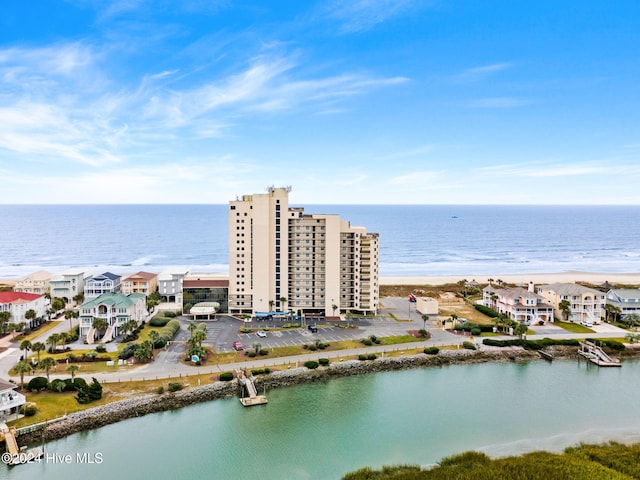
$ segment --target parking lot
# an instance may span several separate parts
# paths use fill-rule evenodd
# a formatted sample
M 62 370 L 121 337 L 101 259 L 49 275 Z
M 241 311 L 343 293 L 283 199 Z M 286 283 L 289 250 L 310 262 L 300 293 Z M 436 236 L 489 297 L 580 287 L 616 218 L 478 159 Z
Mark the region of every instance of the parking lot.
M 403 308 L 404 316 L 396 313 L 396 318 L 406 320 L 408 308 L 404 310 L 409 302 L 405 299 L 384 299 L 384 308 L 378 317 L 372 318 L 353 318 L 348 322 L 356 328 L 341 328 L 337 325 L 347 325 L 347 321 L 333 322 L 319 322 L 317 334 L 305 328 L 282 329 L 282 325 L 288 322 L 279 320 L 243 322 L 233 317 L 222 315 L 214 320 L 197 320 L 196 324 L 202 322 L 207 323 L 207 338 L 203 345 L 211 346 L 218 352 L 233 352 L 233 342 L 240 341 L 245 348 L 251 348 L 254 343 L 260 343 L 263 348 L 270 348 L 310 344 L 318 340 L 329 343 L 344 340 L 358 340 L 373 335 L 380 337 L 403 335 L 408 331 L 423 328 L 423 321 L 415 310 L 415 304 L 411 304 L 413 322 L 397 321 L 387 315 L 391 311 Z M 242 327 L 265 330 L 267 334 L 264 338 L 258 337 L 255 332 L 251 333 L 239 333 Z M 190 321 L 183 316 L 180 320 L 182 325 L 180 339 L 184 340 L 188 338 L 187 326 Z

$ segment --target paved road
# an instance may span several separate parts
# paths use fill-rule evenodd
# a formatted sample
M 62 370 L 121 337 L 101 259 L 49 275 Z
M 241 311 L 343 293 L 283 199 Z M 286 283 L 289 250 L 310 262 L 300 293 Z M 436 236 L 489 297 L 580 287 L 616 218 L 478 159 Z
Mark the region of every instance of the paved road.
M 267 322 L 243 323 L 231 317 L 222 317 L 213 321 L 207 321 L 207 339 L 205 344 L 212 346 L 219 352 L 230 352 L 233 341 L 240 341 L 248 348 L 259 342 L 264 349 L 290 345 L 312 344 L 316 339 L 328 343 L 348 339 L 361 339 L 373 335 L 381 337 L 404 334 L 409 330 L 419 330 L 425 325 L 419 313 L 415 311 L 415 304 L 411 304 L 405 299 L 383 299 L 383 307 L 380 317 L 368 319 L 355 319 L 351 321 L 357 328 L 347 329 L 323 324 L 316 334 L 304 329 L 268 331 L 266 338 L 260 338 L 254 333 L 248 334 L 238 333 L 242 325 L 252 328 L 273 328 L 279 326 L 277 322 Z M 338 360 L 343 357 L 356 356 L 363 353 L 375 353 L 379 355 L 389 352 L 420 348 L 427 346 L 459 345 L 467 338 L 441 330 L 436 320 L 428 320 L 426 325 L 432 336 L 428 341 L 392 346 L 374 346 L 333 352 L 320 350 L 299 356 L 272 358 L 265 357 L 253 360 L 221 365 L 197 367 L 180 363 L 185 351 L 185 344 L 173 343 L 159 353 L 155 361 L 146 365 L 113 373 L 95 374 L 100 382 L 163 378 L 200 373 L 215 373 L 241 368 L 263 368 L 269 366 L 288 364 L 294 367 L 308 360 L 316 360 L 323 357 Z M 627 332 L 611 325 L 603 324 L 594 327 L 595 334 L 573 334 L 553 325 L 534 327 L 537 334 L 528 336 L 529 339 L 554 338 L 622 338 Z M 21 354 L 17 344 L 8 342 L 9 338 L 2 339 L 9 344 L 9 348 L 0 354 L 0 371 L 6 372 L 15 365 Z M 52 332 L 69 330 L 69 321 L 63 319 L 59 325 L 35 341 L 44 341 Z M 186 319 L 181 319 L 182 327 L 175 340 L 184 341 L 189 337 Z M 388 316 L 391 312 L 395 315 L 399 322 Z M 82 343 L 78 343 L 77 348 L 87 348 Z M 116 344 L 110 344 L 109 348 L 115 348 Z M 514 338 L 506 336 L 494 338 Z M 65 378 L 69 375 L 56 375 Z M 243 358 L 239 352 L 238 359 Z

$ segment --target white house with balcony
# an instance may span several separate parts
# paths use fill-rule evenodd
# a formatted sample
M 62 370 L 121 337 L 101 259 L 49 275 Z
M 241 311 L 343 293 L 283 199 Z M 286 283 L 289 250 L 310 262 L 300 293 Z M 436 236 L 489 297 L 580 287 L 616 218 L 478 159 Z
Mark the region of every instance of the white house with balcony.
M 188 269 L 183 271 L 167 271 L 158 275 L 158 291 L 163 301 L 168 302 L 175 302 L 182 306 L 183 300 L 183 283 L 184 279 L 188 273 Z
M 548 303 L 554 307 L 555 315 L 556 319 L 562 319 L 563 314 L 560 308 L 560 303 L 565 300 L 570 303 L 570 312 L 568 320 L 577 323 L 585 322 L 600 323 L 605 314 L 606 297 L 604 293 L 597 290 L 573 283 L 555 283 L 553 284 L 541 285 L 537 287 L 537 293 L 543 297 Z
M 483 305 L 492 309 L 499 313 L 503 313 L 513 320 L 528 325 L 540 323 L 553 322 L 554 318 L 552 306 L 546 303 L 544 298 L 533 291 L 533 284 L 530 284 L 528 290 L 521 287 L 497 289 L 490 285 L 483 289 Z
M 85 299 L 95 298 L 105 293 L 115 293 L 120 291 L 121 281 L 121 276 L 108 272 L 103 273 L 103 274 L 92 276 L 85 281 L 84 294 Z
M 83 293 L 85 284 L 85 271 L 70 271 L 60 275 L 52 277 L 49 283 L 50 289 L 50 294 L 51 298 L 61 298 L 65 299 L 66 303 L 70 304 L 73 298 L 80 293 Z
M 620 316 L 623 317 L 630 314 L 640 314 L 640 289 L 612 289 L 607 292 L 606 301 L 607 304 L 617 307 L 620 311 Z
M 0 380 L 0 419 L 7 421 L 17 419 L 19 408 L 26 404 L 26 397 L 14 390 L 19 386 L 4 380 Z
M 48 302 L 44 295 L 20 292 L 0 292 L 0 312 L 6 311 L 10 313 L 10 323 L 16 323 L 24 322 L 29 323 L 25 316 L 26 312 L 30 310 L 34 310 L 37 318 L 45 315 Z
M 28 275 L 16 281 L 13 288 L 14 292 L 20 292 L 38 294 L 42 295 L 50 292 L 50 282 L 52 275 L 46 271 L 42 270 Z
M 108 342 L 112 340 L 120 334 L 122 325 L 130 320 L 134 320 L 139 324 L 143 321 L 148 314 L 146 307 L 146 298 L 144 294 L 135 293 L 128 295 L 124 295 L 120 293 L 105 293 L 97 297 L 86 301 L 80 308 L 80 335 L 85 338 L 87 343 L 91 344 L 97 341 L 104 342 Z M 106 320 L 107 328 L 102 337 L 98 337 L 99 332 L 92 326 L 95 318 Z

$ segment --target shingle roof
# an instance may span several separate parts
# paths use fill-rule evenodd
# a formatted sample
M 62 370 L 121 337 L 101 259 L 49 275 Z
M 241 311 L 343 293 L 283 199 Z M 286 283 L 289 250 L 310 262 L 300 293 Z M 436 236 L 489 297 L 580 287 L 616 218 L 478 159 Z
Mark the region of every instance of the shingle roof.
M 540 285 L 538 288 L 545 290 L 551 290 L 555 292 L 559 295 L 581 295 L 585 293 L 589 293 L 601 295 L 605 294 L 597 290 L 582 286 L 582 285 L 571 283 L 552 283 L 554 284 Z
M 124 279 L 124 281 L 139 279 L 150 280 L 158 276 L 157 275 L 157 274 L 141 271 L 140 271 Z
M 136 304 L 140 298 L 145 298 L 143 294 L 133 293 L 128 296 L 120 293 L 108 292 L 110 293 L 105 293 L 95 298 L 89 300 L 82 304 L 82 308 L 91 308 L 103 304 L 110 305 L 114 307 L 124 307 L 124 308 L 132 306 Z

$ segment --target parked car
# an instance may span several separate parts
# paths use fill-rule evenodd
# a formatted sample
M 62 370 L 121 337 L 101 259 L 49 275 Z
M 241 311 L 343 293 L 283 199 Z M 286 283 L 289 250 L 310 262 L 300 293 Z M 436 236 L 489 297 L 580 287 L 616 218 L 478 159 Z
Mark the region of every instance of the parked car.
M 409 294 L 408 298 L 410 302 L 416 302 L 417 300 L 416 296 L 413 294 Z
M 589 320 L 583 320 L 582 322 L 581 320 L 581 325 L 582 325 L 588 328 L 592 328 L 593 326 L 593 322 Z
M 261 338 L 263 338 L 267 336 L 266 332 L 263 330 L 258 330 L 256 333 L 257 336 Z
M 242 343 L 237 341 L 238 342 L 233 342 L 233 346 L 234 350 L 239 351 L 244 350 Z
M 317 333 L 318 329 L 316 324 L 310 324 L 309 326 L 308 324 L 308 329 L 313 333 Z

